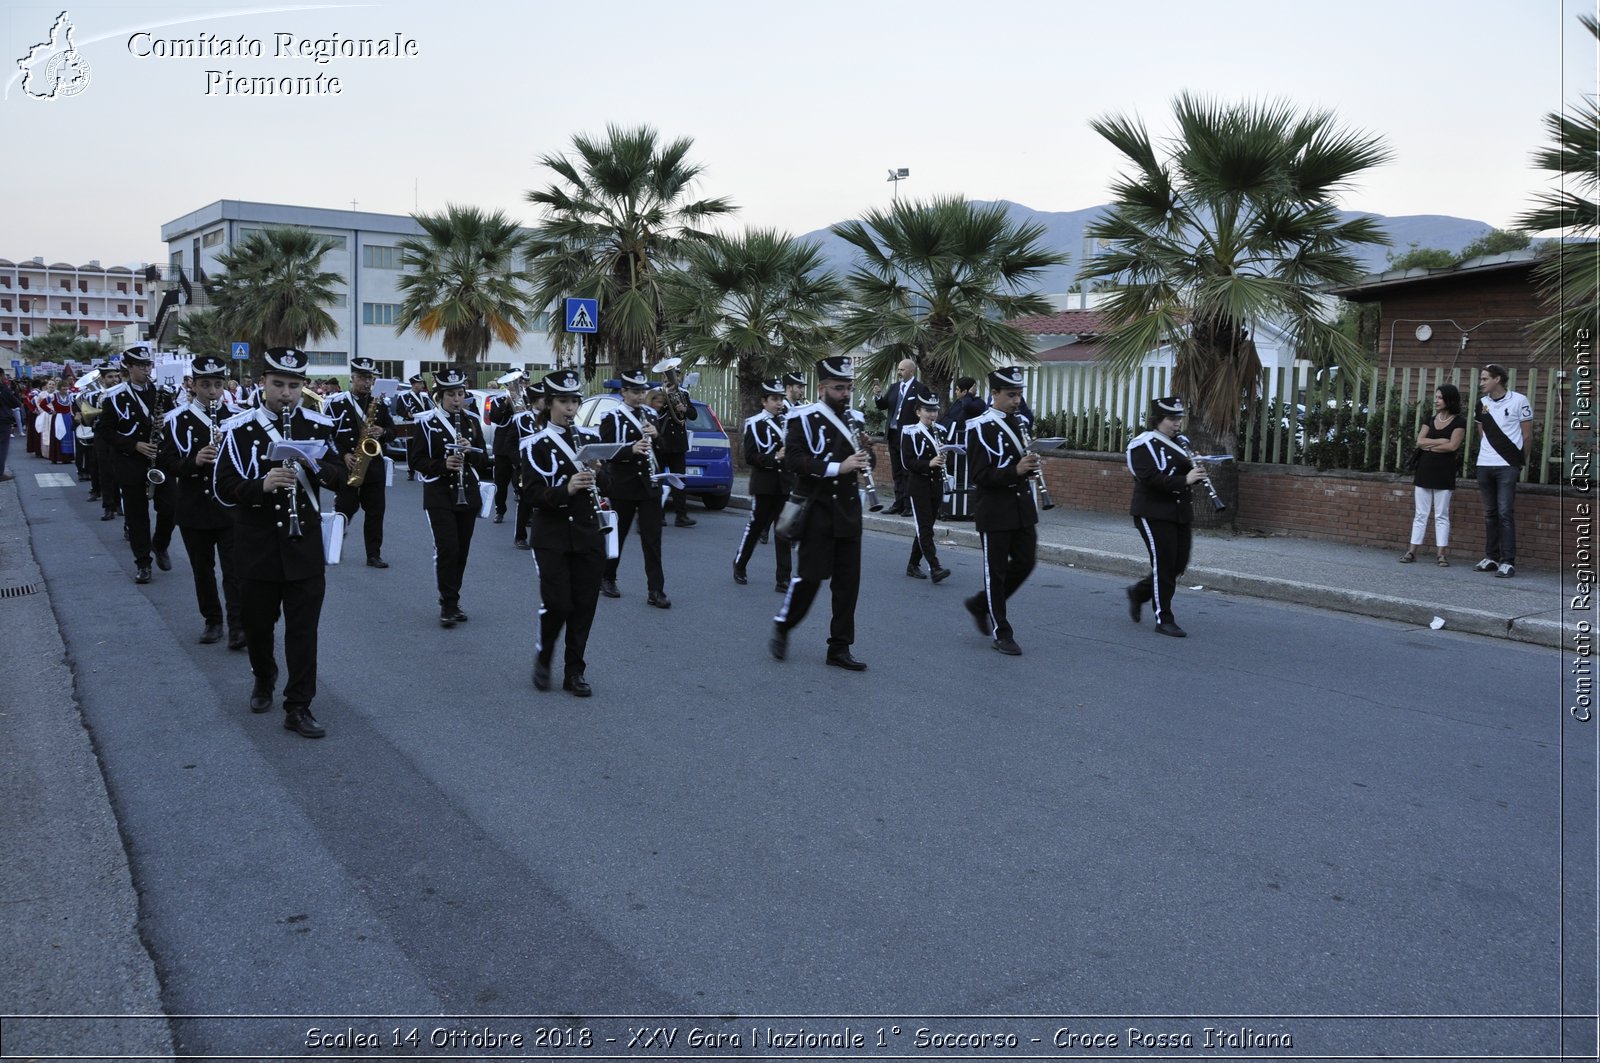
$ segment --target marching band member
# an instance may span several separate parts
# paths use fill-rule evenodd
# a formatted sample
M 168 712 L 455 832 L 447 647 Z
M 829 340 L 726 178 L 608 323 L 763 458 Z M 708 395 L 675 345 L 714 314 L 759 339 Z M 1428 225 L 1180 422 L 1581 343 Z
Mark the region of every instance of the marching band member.
M 1030 479 L 1040 468 L 1039 454 L 1028 451 L 1022 439 L 1025 423 L 1018 413 L 1024 392 L 1021 368 L 1007 367 L 990 372 L 991 406 L 987 413 L 968 422 L 966 452 L 977 493 L 974 522 L 982 542 L 985 570 L 984 589 L 964 603 L 981 633 L 992 639 L 995 650 L 1008 655 L 1020 655 L 1007 614 L 1007 603 L 1035 567 L 1038 513 L 1033 499 Z
M 521 445 L 521 472 L 527 493 L 534 503 L 531 537 L 538 574 L 541 599 L 532 681 L 536 690 L 549 690 L 554 650 L 565 629 L 563 689 L 581 697 L 591 696 L 593 690 L 585 677 L 585 649 L 595 614 L 606 564 L 604 538 L 598 514 L 601 487 L 595 471 L 580 465 L 575 457 L 583 442 L 572 423 L 582 399 L 578 374 L 564 369 L 544 377 L 543 389 L 548 405 L 548 425 Z
M 1176 622 L 1171 608 L 1177 580 L 1187 568 L 1191 550 L 1192 497 L 1191 486 L 1206 478 L 1206 471 L 1192 461 L 1178 439 L 1185 411 L 1178 397 L 1151 399 L 1147 431 L 1131 440 L 1127 448 L 1128 466 L 1136 481 L 1129 510 L 1151 559 L 1151 573 L 1127 588 L 1130 618 L 1139 623 L 1144 602 L 1153 602 L 1157 633 L 1171 637 L 1186 637 L 1186 633 Z
M 396 398 L 395 406 L 401 422 L 408 425 L 415 421 L 418 417 L 434 408 L 433 398 L 427 392 L 423 375 L 419 372 L 408 379 L 410 390 L 399 394 Z M 415 470 L 410 467 L 408 459 L 408 480 L 414 481 L 416 477 Z
M 278 675 L 274 649 L 274 633 L 280 609 L 284 620 L 284 649 L 288 678 L 283 689 L 284 727 L 308 738 L 321 738 L 326 732 L 310 711 L 317 683 L 317 635 L 325 589 L 325 556 L 320 523 L 320 486 L 336 489 L 344 474 L 336 453 L 328 454 L 315 473 L 301 460 L 286 462 L 267 457 L 273 443 L 284 439 L 315 440 L 332 445 L 335 426 L 330 419 L 300 403 L 310 356 L 295 348 L 277 347 L 265 350 L 261 405 L 222 423 L 223 440 L 214 469 L 213 492 L 218 501 L 235 509 L 234 557 L 240 592 L 240 609 L 254 682 L 249 705 L 253 713 L 269 712 Z
M 409 442 L 408 463 L 424 484 L 423 505 L 433 533 L 441 627 L 450 628 L 469 619 L 459 606 L 461 588 L 477 517 L 481 506 L 479 484 L 489 471 L 481 425 L 476 415 L 464 409 L 467 399 L 466 377 L 460 369 L 451 367 L 434 374 L 439 405 L 416 418 L 416 429 Z
M 332 395 L 322 411 L 336 422 L 336 447 L 342 456 L 347 475 L 338 488 L 334 510 L 345 515 L 348 524 L 359 509 L 365 512 L 363 535 L 367 566 L 382 569 L 390 567 L 382 556 L 386 507 L 387 471 L 382 454 L 383 441 L 392 437 L 395 430 L 394 418 L 383 400 L 374 401 L 372 391 L 378 374 L 374 359 L 357 356 L 350 360 L 350 390 Z M 363 434 L 364 438 L 377 441 L 378 455 L 369 459 L 358 483 L 350 484 L 360 463 Z
M 170 395 L 151 384 L 154 362 L 146 347 L 133 347 L 122 353 L 126 382 L 107 393 L 102 420 L 107 421 L 106 430 L 115 455 L 115 479 L 121 499 L 125 523 L 136 566 L 135 583 L 144 584 L 151 582 L 151 558 L 163 572 L 172 569 L 168 552 L 175 524 L 174 511 L 175 485 L 168 483 L 155 484 L 150 472 L 155 471 L 163 417 L 171 406 Z M 150 513 L 152 492 L 156 515 L 155 531 L 152 538 Z
M 507 389 L 507 395 L 493 397 L 490 403 L 486 419 L 497 427 L 493 441 L 494 523 L 499 524 L 504 522 L 508 506 L 508 497 L 520 458 L 518 449 L 521 439 L 514 431 L 505 430 L 524 407 L 525 399 L 519 402 L 515 391 L 525 388 L 526 374 L 521 370 L 516 370 L 494 383 Z
M 785 402 L 782 416 L 786 420 L 788 413 L 806 404 L 805 393 L 805 378 L 803 374 L 798 372 L 787 372 L 781 378 L 783 383 Z
M 191 370 L 195 400 L 170 412 L 163 421 L 165 436 L 158 461 L 169 482 L 176 485 L 175 517 L 192 569 L 197 603 L 206 627 L 198 641 L 208 645 L 222 640 L 226 617 L 229 649 L 244 649 L 246 641 L 240 608 L 240 593 L 233 555 L 234 511 L 217 501 L 213 491 L 214 467 L 219 451 L 221 422 L 240 413 L 223 405 L 225 360 L 204 354 L 195 358 Z M 216 572 L 219 560 L 222 577 L 222 597 L 218 595 Z
M 109 396 L 122 382 L 121 364 L 106 363 L 99 379 L 100 389 L 93 395 L 92 404 L 98 415 L 91 422 L 93 437 L 91 445 L 95 478 L 90 498 L 100 500 L 102 507 L 101 521 L 110 521 L 121 515 L 122 507 L 115 471 L 115 456 L 111 445 L 110 418 L 105 417 Z
M 608 462 L 610 505 L 618 516 L 619 556 L 636 516 L 647 581 L 647 604 L 666 610 L 672 604 L 665 593 L 661 547 L 663 512 L 660 486 L 650 475 L 655 468 L 652 447 L 659 435 L 658 420 L 643 402 L 649 385 L 643 367 L 620 373 L 622 403 L 613 406 L 599 424 L 601 442 L 632 444 Z M 621 558 L 607 560 L 600 592 L 611 599 L 621 597 L 615 581 Z
M 768 529 L 776 519 L 788 495 L 788 479 L 783 472 L 784 446 L 783 426 L 779 418 L 784 403 L 782 382 L 776 378 L 762 381 L 762 411 L 745 420 L 743 431 L 743 459 L 750 469 L 749 490 L 753 500 L 751 516 L 744 531 L 733 564 L 734 581 L 745 585 L 748 580 L 746 567 L 759 541 L 764 541 Z M 790 540 L 778 534 L 775 546 L 777 590 L 785 592 L 792 573 Z
M 515 452 L 517 464 L 515 479 L 517 489 L 516 532 L 513 546 L 520 549 L 527 549 L 529 545 L 527 536 L 533 513 L 533 502 L 527 488 L 527 480 L 522 476 L 521 453 L 523 445 L 544 427 L 547 403 L 543 379 L 528 384 L 525 390 L 526 407 L 510 420 L 516 434 L 516 448 Z
M 945 485 L 945 459 L 940 450 L 943 439 L 936 421 L 938 402 L 931 392 L 923 391 L 915 396 L 916 421 L 899 431 L 900 463 L 905 475 L 907 498 L 916 529 L 906 572 L 911 578 L 927 578 L 919 567 L 923 558 L 927 558 L 932 581 L 935 585 L 952 574 L 939 563 L 934 537 L 934 523 L 942 505 Z
M 651 372 L 664 374 L 664 386 L 651 392 L 650 406 L 658 411 L 657 426 L 660 434 L 653 441 L 656 455 L 661 469 L 683 476 L 686 471 L 686 460 L 689 444 L 687 421 L 698 420 L 698 412 L 679 380 L 679 368 L 683 359 L 674 357 L 663 360 L 651 368 Z M 687 494 L 682 488 L 672 487 L 669 499 L 675 512 L 674 526 L 680 528 L 693 527 L 698 523 L 687 514 Z
M 778 661 L 786 658 L 789 632 L 802 622 L 823 580 L 831 582 L 832 612 L 826 664 L 854 671 L 865 671 L 867 666 L 852 656 L 861 565 L 862 511 L 856 474 L 868 465 L 849 414 L 854 375 L 849 357 L 839 356 L 817 362 L 820 401 L 791 411 L 788 419 L 784 467 L 796 475 L 795 492 L 810 499 L 800 535 L 798 575 L 792 579 L 769 641 L 769 651 Z

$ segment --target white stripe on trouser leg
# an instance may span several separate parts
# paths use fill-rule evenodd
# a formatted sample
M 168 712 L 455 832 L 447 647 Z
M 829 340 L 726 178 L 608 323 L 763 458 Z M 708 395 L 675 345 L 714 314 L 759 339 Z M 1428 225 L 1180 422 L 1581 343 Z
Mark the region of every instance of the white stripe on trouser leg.
M 774 623 L 782 623 L 786 622 L 792 599 L 793 590 L 800 580 L 799 576 L 791 576 L 779 613 L 774 618 Z
M 429 517 L 426 509 L 424 509 L 423 514 L 424 521 L 428 528 L 430 536 L 433 542 L 433 554 L 432 558 L 435 571 L 436 583 L 436 591 L 438 588 L 439 566 L 439 551 L 436 534 L 433 523 Z
M 915 498 L 908 493 L 907 500 L 911 510 L 913 521 L 913 538 L 917 548 L 925 560 L 926 558 L 926 551 L 921 550 L 920 523 L 917 516 Z M 933 566 L 930 560 L 930 568 Z
M 988 617 L 990 621 L 990 638 L 997 638 L 998 623 L 993 605 L 993 593 L 990 575 L 989 552 L 989 533 L 981 533 L 983 560 L 985 602 L 988 609 Z
M 750 539 L 755 521 L 755 510 L 756 500 L 752 498 L 752 507 L 751 516 L 742 535 L 735 553 L 734 561 L 736 565 L 743 555 L 745 546 Z
M 1158 622 L 1164 622 L 1166 611 L 1161 599 L 1160 593 L 1161 583 L 1159 572 L 1159 553 L 1157 543 L 1152 531 L 1145 518 L 1140 518 L 1140 524 L 1141 532 L 1145 539 L 1151 556 L 1152 580 L 1152 596 L 1153 608 Z
M 542 619 L 546 612 L 546 607 L 541 595 L 535 619 L 535 648 L 536 658 L 543 655 L 542 636 Z M 533 559 L 535 575 L 535 588 L 541 586 L 540 581 L 541 577 L 536 553 L 530 549 L 530 555 Z

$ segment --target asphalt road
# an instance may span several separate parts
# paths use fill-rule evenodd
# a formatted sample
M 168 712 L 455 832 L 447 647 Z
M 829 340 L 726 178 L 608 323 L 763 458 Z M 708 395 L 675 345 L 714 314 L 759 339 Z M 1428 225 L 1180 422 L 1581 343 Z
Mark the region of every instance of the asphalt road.
M 1593 952 L 1561 957 L 1561 919 L 1594 908 L 1593 863 L 1563 872 L 1563 844 L 1592 848 L 1594 748 L 1562 739 L 1561 658 L 1555 651 L 1181 589 L 1176 606 L 1192 638 L 1171 641 L 1127 620 L 1119 580 L 1042 565 L 1011 606 L 1023 658 L 994 654 L 959 605 L 981 580 L 975 552 L 947 550 L 954 578 L 939 587 L 902 576 L 909 540 L 869 534 L 855 654 L 871 666 L 861 675 L 824 667 L 826 591 L 779 664 L 764 649 L 776 605 L 769 550 L 756 554 L 749 586 L 734 586 L 728 567 L 746 513 L 694 511 L 699 527 L 664 530 L 670 612 L 647 608 L 637 542 L 625 548 L 621 601 L 602 600 L 589 651 L 594 699 L 532 691 L 529 674 L 537 589 L 530 556 L 511 547 L 511 527 L 479 522 L 461 604 L 472 622 L 440 630 L 419 484 L 391 490 L 383 572 L 352 563 L 329 570 L 316 713 L 330 735 L 309 742 L 245 708 L 251 682 L 244 654 L 203 645 L 182 543 L 174 542 L 174 570 L 139 588 L 117 523 L 100 523 L 82 488 L 25 487 L 23 501 L 140 894 L 141 925 L 170 1015 L 299 1017 L 174 1020 L 174 1040 L 184 1054 L 304 1054 L 306 1030 L 408 1028 L 355 1016 L 564 1016 L 620 1055 L 644 1018 L 688 1037 L 692 1016 L 796 1016 L 782 1028 L 878 1028 L 882 1016 L 968 1016 L 908 1023 L 941 1029 L 1038 1028 L 1046 1050 L 1064 1023 L 988 1016 L 1080 1016 L 1073 1030 L 1174 1029 L 1253 1027 L 1296 1035 L 1294 1053 L 1413 1051 L 1482 1055 L 1550 1052 L 1563 998 L 1594 1000 Z M 461 1019 L 462 1027 L 499 1030 L 509 1020 Z M 359 525 L 346 550 L 361 558 Z

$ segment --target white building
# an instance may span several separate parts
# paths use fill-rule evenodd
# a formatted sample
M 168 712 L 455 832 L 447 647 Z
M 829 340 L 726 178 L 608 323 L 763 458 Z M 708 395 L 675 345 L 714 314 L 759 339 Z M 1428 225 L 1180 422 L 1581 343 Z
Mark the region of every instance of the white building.
M 255 231 L 275 227 L 298 226 L 333 239 L 335 247 L 322 261 L 323 268 L 340 276 L 343 283 L 335 304 L 327 309 L 338 324 L 337 333 L 308 345 L 312 376 L 346 374 L 351 356 L 375 358 L 381 376 L 402 380 L 419 371 L 429 373 L 448 363 L 439 337 L 426 341 L 412 331 L 398 336 L 393 326 L 402 298 L 397 282 L 402 272 L 400 240 L 425 235 L 421 226 L 408 216 L 287 205 L 221 200 L 162 225 L 161 235 L 169 250 L 168 274 L 189 285 L 187 306 L 204 306 L 205 298 L 197 282 L 221 272 L 217 257 Z M 519 367 L 536 376 L 554 368 L 556 358 L 548 340 L 546 315 L 540 315 L 514 351 L 497 342 L 487 354 L 483 368 L 494 376 Z M 160 345 L 176 345 L 169 315 L 161 315 L 153 325 L 152 338 Z
M 41 256 L 16 263 L 0 257 L 0 349 L 16 352 L 27 338 L 45 335 L 53 325 L 70 325 L 81 335 L 96 339 L 103 330 L 117 330 L 131 325 L 141 329 L 149 319 L 146 313 L 156 296 L 143 268 L 115 267 L 103 268 L 97 259 L 79 267 L 62 262 L 47 265 Z

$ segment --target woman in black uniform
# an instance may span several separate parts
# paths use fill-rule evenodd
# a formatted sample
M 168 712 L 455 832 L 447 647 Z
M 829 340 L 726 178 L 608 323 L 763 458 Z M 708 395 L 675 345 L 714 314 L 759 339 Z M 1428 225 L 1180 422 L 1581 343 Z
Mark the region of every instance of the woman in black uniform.
M 906 474 L 907 495 L 916 529 L 906 573 L 910 577 L 919 579 L 928 578 L 921 570 L 921 560 L 926 557 L 933 583 L 937 583 L 950 576 L 950 571 L 940 565 L 933 534 L 934 524 L 942 506 L 945 482 L 944 457 L 939 448 L 943 441 L 942 430 L 935 424 L 939 401 L 930 393 L 924 392 L 915 398 L 918 421 L 900 431 L 900 463 Z
M 1188 634 L 1176 623 L 1171 606 L 1176 583 L 1188 565 L 1191 547 L 1192 500 L 1190 486 L 1206 478 L 1205 470 L 1195 465 L 1177 440 L 1185 410 L 1176 396 L 1151 400 L 1147 431 L 1129 442 L 1126 458 L 1135 482 L 1130 511 L 1151 558 L 1151 574 L 1127 588 L 1130 618 L 1139 623 L 1144 602 L 1152 601 L 1157 633 L 1180 638 Z

